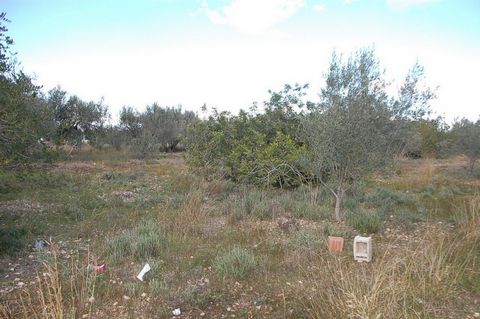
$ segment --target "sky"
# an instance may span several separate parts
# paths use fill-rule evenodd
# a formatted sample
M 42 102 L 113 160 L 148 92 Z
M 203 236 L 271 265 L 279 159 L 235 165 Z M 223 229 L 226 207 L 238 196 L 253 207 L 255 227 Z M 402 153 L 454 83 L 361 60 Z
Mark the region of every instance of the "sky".
M 334 49 L 346 56 L 361 48 L 372 46 L 392 85 L 392 91 L 400 86 L 407 72 L 416 61 L 425 67 L 426 79 L 424 84 L 437 89 L 437 99 L 431 103 L 433 114 L 443 116 L 450 122 L 457 117 L 479 118 L 480 104 L 477 94 L 480 71 L 480 0 L 135 0 L 0 0 L 0 11 L 7 12 L 9 34 L 15 41 L 14 49 L 21 67 L 27 73 L 33 75 L 45 91 L 57 86 L 86 100 L 104 100 L 115 123 L 122 105 L 131 106 L 141 111 L 154 102 L 167 106 L 182 105 L 184 109 L 198 111 L 202 105 L 236 113 L 240 109 L 248 109 L 254 101 L 262 102 L 269 98 L 268 90 L 279 91 L 287 83 L 310 83 L 308 99 L 316 102 Z

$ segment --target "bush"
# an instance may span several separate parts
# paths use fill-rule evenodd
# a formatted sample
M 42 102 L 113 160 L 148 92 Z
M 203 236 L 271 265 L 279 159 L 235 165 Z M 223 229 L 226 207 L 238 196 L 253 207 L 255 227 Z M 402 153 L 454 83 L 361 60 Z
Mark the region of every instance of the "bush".
M 143 260 L 147 258 L 159 257 L 166 248 L 167 248 L 169 241 L 163 228 L 159 225 L 152 221 L 146 221 L 134 228 L 107 241 L 107 253 L 113 261 L 118 261 L 126 257 L 133 257 L 139 260 Z
M 268 208 L 268 203 L 263 192 L 255 188 L 249 190 L 245 188 L 239 195 L 234 195 L 230 196 L 225 207 L 225 213 L 229 216 L 231 221 L 239 221 L 243 220 L 247 216 L 251 216 L 256 217 L 260 219 L 265 219 L 271 216 L 270 212 Z
M 221 275 L 225 277 L 229 277 L 237 279 L 245 278 L 252 274 L 256 270 L 257 263 L 254 256 L 247 251 L 241 248 L 235 247 L 235 248 L 216 258 L 214 264 L 214 269 Z
M 352 212 L 347 212 L 347 219 L 351 226 L 362 233 L 368 234 L 373 233 L 380 231 L 382 224 L 381 218 L 377 212 L 372 212 L 364 210 L 360 210 L 354 213 Z

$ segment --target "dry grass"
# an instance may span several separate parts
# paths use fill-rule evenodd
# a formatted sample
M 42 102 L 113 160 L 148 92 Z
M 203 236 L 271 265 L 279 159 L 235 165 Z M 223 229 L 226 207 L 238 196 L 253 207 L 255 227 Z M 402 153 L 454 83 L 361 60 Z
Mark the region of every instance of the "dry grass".
M 48 261 L 42 263 L 41 273 L 37 273 L 35 283 L 29 287 L 18 291 L 0 308 L 0 314 L 6 318 L 34 318 L 57 319 L 70 318 L 91 317 L 94 305 L 95 293 L 96 272 L 87 270 L 85 266 L 89 262 L 95 262 L 88 253 L 84 258 L 74 257 L 68 262 L 59 261 L 57 249 L 54 243 L 50 243 L 50 248 L 47 254 Z
M 459 309 L 455 304 L 462 292 L 462 279 L 467 275 L 477 275 L 472 273 L 479 261 L 478 248 L 480 244 L 480 198 L 478 197 L 471 201 L 469 209 L 463 213 L 464 221 L 460 223 L 456 232 L 448 234 L 427 233 L 414 250 L 406 249 L 397 252 L 393 246 L 388 246 L 383 253 L 372 264 L 357 264 L 348 257 L 324 255 L 319 256 L 314 268 L 304 270 L 305 277 L 304 281 L 310 283 L 307 288 L 297 292 L 300 296 L 300 300 L 308 310 L 309 316 L 315 318 L 437 318 L 450 315 L 459 316 L 457 312 L 452 313 L 453 309 Z
M 374 235 L 374 258 L 371 264 L 354 263 L 351 253 L 352 237 L 360 233 L 347 223 L 332 223 L 330 218 L 333 207 L 329 193 L 315 187 L 305 186 L 295 190 L 273 190 L 267 192 L 252 188 L 239 187 L 223 180 L 206 181 L 189 174 L 179 154 L 148 161 L 109 160 L 106 152 L 100 161 L 65 165 L 65 172 L 56 172 L 47 186 L 38 191 L 39 178 L 25 181 L 31 184 L 30 190 L 19 182 L 19 193 L 12 192 L 4 203 L 28 198 L 45 206 L 45 222 L 52 223 L 48 235 L 68 241 L 68 253 L 75 257 L 66 260 L 65 254 L 57 255 L 54 244 L 50 254 L 27 252 L 39 261 L 43 255 L 50 256 L 30 278 L 36 283 L 0 295 L 0 317 L 11 318 L 141 318 L 170 317 L 173 309 L 180 307 L 184 318 L 225 318 L 234 314 L 237 318 L 420 318 L 465 317 L 464 309 L 475 310 L 474 298 L 480 291 L 479 254 L 480 240 L 480 196 L 470 184 L 476 181 L 450 174 L 448 161 L 431 160 L 404 162 L 398 176 L 370 181 L 352 197 L 351 211 L 355 213 L 364 208 L 380 212 L 381 230 Z M 74 243 L 80 238 L 80 243 L 106 260 L 108 267 L 106 274 L 86 273 L 85 265 L 97 262 L 87 253 L 79 256 Z M 346 246 L 343 254 L 327 253 L 325 237 L 332 234 L 344 235 Z M 55 218 L 66 214 L 63 210 L 49 211 L 56 207 L 81 208 L 83 218 Z M 411 228 L 403 228 L 402 210 L 417 216 L 420 208 L 427 218 L 411 221 Z M 135 195 L 129 202 L 110 201 L 108 196 L 99 195 L 130 192 Z M 134 278 L 146 261 L 153 267 L 143 283 Z M 228 261 L 225 256 L 236 247 L 252 258 L 236 254 Z M 282 229 L 281 219 L 296 222 L 287 230 Z M 252 266 L 245 276 L 239 274 L 244 264 Z M 445 213 L 435 220 L 429 219 L 437 210 Z M 114 179 L 104 179 L 105 171 L 113 171 Z M 0 283 L 12 285 L 13 273 L 11 277 Z M 74 174 L 78 169 L 83 173 L 81 178 Z M 409 237 L 401 240 L 397 236 Z

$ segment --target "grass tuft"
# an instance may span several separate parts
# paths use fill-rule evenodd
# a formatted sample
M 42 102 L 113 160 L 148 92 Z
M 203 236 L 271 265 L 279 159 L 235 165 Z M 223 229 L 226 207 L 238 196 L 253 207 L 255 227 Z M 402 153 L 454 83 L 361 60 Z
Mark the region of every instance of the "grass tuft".
M 234 247 L 233 249 L 216 258 L 214 264 L 214 268 L 221 276 L 226 277 L 230 277 L 236 279 L 242 279 L 247 277 L 254 273 L 257 267 L 257 263 L 253 255 L 244 249 Z

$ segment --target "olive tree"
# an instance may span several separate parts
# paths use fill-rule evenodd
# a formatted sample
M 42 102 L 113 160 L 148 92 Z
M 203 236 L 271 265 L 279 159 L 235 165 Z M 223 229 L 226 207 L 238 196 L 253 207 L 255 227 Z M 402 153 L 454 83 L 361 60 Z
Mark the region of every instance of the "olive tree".
M 469 168 L 470 174 L 473 174 L 475 162 L 480 158 L 480 119 L 476 123 L 464 118 L 457 121 L 453 124 L 451 131 L 451 137 L 452 149 L 455 153 L 459 154 L 463 154 L 468 157 L 469 163 Z
M 311 166 L 320 182 L 331 191 L 335 198 L 335 219 L 340 220 L 342 216 L 342 206 L 346 191 L 356 181 L 361 179 L 376 170 L 384 168 L 392 161 L 395 155 L 401 152 L 406 141 L 404 123 L 410 118 L 421 117 L 428 108 L 428 100 L 433 97 L 429 90 L 418 90 L 419 79 L 423 74 L 423 70 L 417 64 L 409 73 L 397 97 L 390 97 L 387 92 L 388 83 L 372 49 L 360 49 L 345 62 L 334 52 L 326 78 L 326 86 L 321 90 L 320 101 L 302 121 L 305 140 L 309 144 L 313 157 Z
M 47 100 L 48 104 L 52 111 L 55 124 L 57 143 L 69 142 L 74 146 L 79 147 L 81 141 L 84 139 L 92 140 L 103 127 L 108 116 L 108 108 L 103 103 L 103 101 L 97 102 L 85 102 L 75 95 L 69 96 L 61 88 L 57 87 L 49 91 Z
M 49 135 L 50 124 L 48 120 L 50 115 L 49 111 L 41 97 L 40 87 L 35 84 L 31 77 L 22 72 L 16 70 L 17 64 L 14 57 L 15 54 L 11 52 L 10 48 L 14 41 L 7 35 L 8 30 L 5 24 L 9 22 L 5 13 L 0 13 L 0 166 L 10 166 L 34 160 L 44 155 L 45 151 L 44 147 L 38 142 L 40 138 L 45 137 Z

